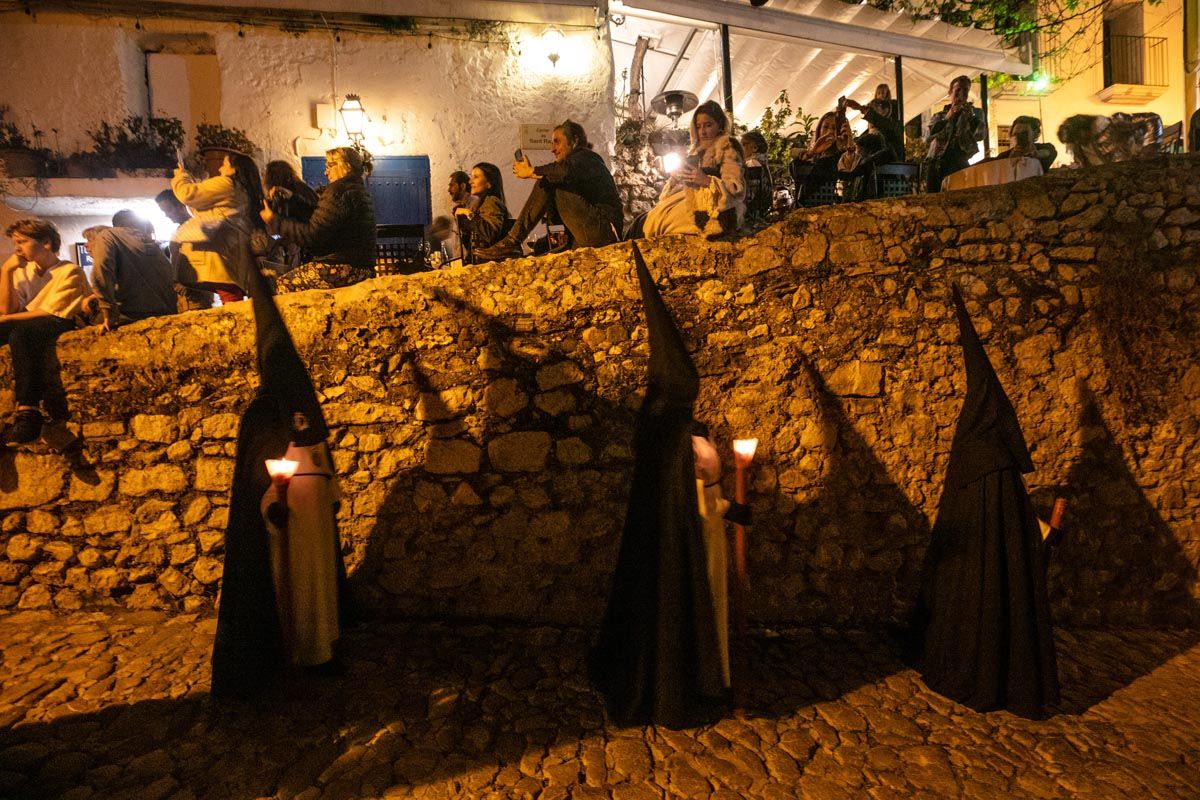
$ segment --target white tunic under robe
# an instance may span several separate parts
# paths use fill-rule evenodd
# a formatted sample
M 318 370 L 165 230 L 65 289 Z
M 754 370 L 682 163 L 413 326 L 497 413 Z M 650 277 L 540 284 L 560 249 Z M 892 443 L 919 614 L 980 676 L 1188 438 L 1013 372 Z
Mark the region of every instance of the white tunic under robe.
M 323 443 L 313 446 L 290 444 L 283 458 L 300 463 L 287 488 L 287 531 L 274 526 L 265 512 L 278 498 L 274 484 L 263 497 L 262 509 L 271 538 L 272 572 L 285 642 L 293 664 L 304 666 L 324 664 L 333 658 L 333 644 L 339 637 L 337 579 L 338 547 L 335 524 L 335 504 L 340 498 L 340 491 L 327 446 Z

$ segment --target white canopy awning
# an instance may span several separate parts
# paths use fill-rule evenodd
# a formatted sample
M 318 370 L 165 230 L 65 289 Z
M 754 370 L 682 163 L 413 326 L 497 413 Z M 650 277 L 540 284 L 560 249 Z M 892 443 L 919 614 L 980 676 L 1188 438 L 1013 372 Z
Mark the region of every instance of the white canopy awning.
M 722 100 L 719 24 L 731 26 L 730 52 L 735 113 L 739 121 L 752 126 L 783 89 L 794 105 L 815 116 L 834 108 L 839 95 L 868 101 L 877 82 L 895 87 L 893 56 L 903 55 L 905 110 L 910 117 L 944 98 L 950 79 L 959 74 L 977 75 L 982 72 L 1027 73 L 1029 69 L 997 36 L 975 29 L 963 28 L 836 0 L 773 0 L 765 7 L 753 8 L 744 0 L 613 0 L 610 4 L 615 65 L 620 92 L 623 69 L 630 67 L 637 36 L 649 37 L 652 43 L 643 65 L 646 98 L 666 89 L 690 90 L 703 100 Z
M 550 0 L 546 2 L 535 2 L 531 0 L 172 0 L 177 4 L 197 6 L 251 8 L 289 11 L 463 19 L 586 27 L 595 26 L 597 19 L 598 0 Z

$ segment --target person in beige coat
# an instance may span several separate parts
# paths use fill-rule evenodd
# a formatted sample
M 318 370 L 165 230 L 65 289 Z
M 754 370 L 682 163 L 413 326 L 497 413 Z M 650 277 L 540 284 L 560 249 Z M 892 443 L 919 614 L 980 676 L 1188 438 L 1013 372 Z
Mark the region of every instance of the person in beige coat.
M 252 161 L 245 155 L 219 150 L 206 150 L 203 155 L 211 177 L 198 181 L 180 165 L 176 168 L 171 185 L 176 198 L 192 211 L 192 217 L 179 226 L 171 240 L 179 245 L 175 258 L 176 278 L 183 286 L 215 292 L 225 302 L 241 300 L 245 295 L 232 262 L 233 243 L 238 231 L 253 224 L 251 210 L 256 223 L 258 209 L 261 205 L 261 182 Z M 258 184 L 258 204 L 254 205 L 252 184 Z
M 686 164 L 669 177 L 660 195 L 659 203 L 647 214 L 644 230 L 646 236 L 681 234 L 704 235 L 711 238 L 738 229 L 744 218 L 746 185 L 740 144 L 730 136 L 728 118 L 717 103 L 709 101 L 696 108 L 691 124 L 692 144 Z

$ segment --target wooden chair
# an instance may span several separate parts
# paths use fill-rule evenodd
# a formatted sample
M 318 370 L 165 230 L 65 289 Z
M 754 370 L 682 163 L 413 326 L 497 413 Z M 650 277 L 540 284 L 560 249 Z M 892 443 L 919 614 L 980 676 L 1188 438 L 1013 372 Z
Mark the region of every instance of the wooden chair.
M 1183 152 L 1184 143 L 1183 140 L 1183 132 L 1184 124 L 1181 119 L 1180 121 L 1172 125 L 1164 127 L 1159 152 L 1163 154 L 1179 154 Z

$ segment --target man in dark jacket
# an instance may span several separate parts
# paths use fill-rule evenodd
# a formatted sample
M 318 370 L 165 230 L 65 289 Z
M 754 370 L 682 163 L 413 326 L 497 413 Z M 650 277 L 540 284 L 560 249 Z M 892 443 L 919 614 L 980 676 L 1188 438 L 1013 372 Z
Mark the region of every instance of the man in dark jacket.
M 110 331 L 123 323 L 175 313 L 177 302 L 174 286 L 174 270 L 158 244 L 141 226 L 141 222 L 131 210 L 120 210 L 113 216 L 113 228 L 89 228 L 84 234 L 93 262 L 92 280 L 103 327 Z
M 573 247 L 600 247 L 619 240 L 623 225 L 622 204 L 613 178 L 602 158 L 592 150 L 582 126 L 569 119 L 553 130 L 552 146 L 555 162 L 534 168 L 526 157 L 514 163 L 513 172 L 518 178 L 538 180 L 534 189 L 508 234 L 491 247 L 475 249 L 476 261 L 520 256 L 522 241 L 541 219 L 556 212 L 567 230 Z
M 359 151 L 350 147 L 338 147 L 327 152 L 325 173 L 330 183 L 321 194 L 315 211 L 307 222 L 281 217 L 265 206 L 260 215 L 269 229 L 280 234 L 286 241 L 296 244 L 317 255 L 314 259 L 287 272 L 278 279 L 277 289 L 279 293 L 318 288 L 334 288 L 349 285 L 373 277 L 376 254 L 376 231 L 373 201 L 365 186 L 363 157 Z

